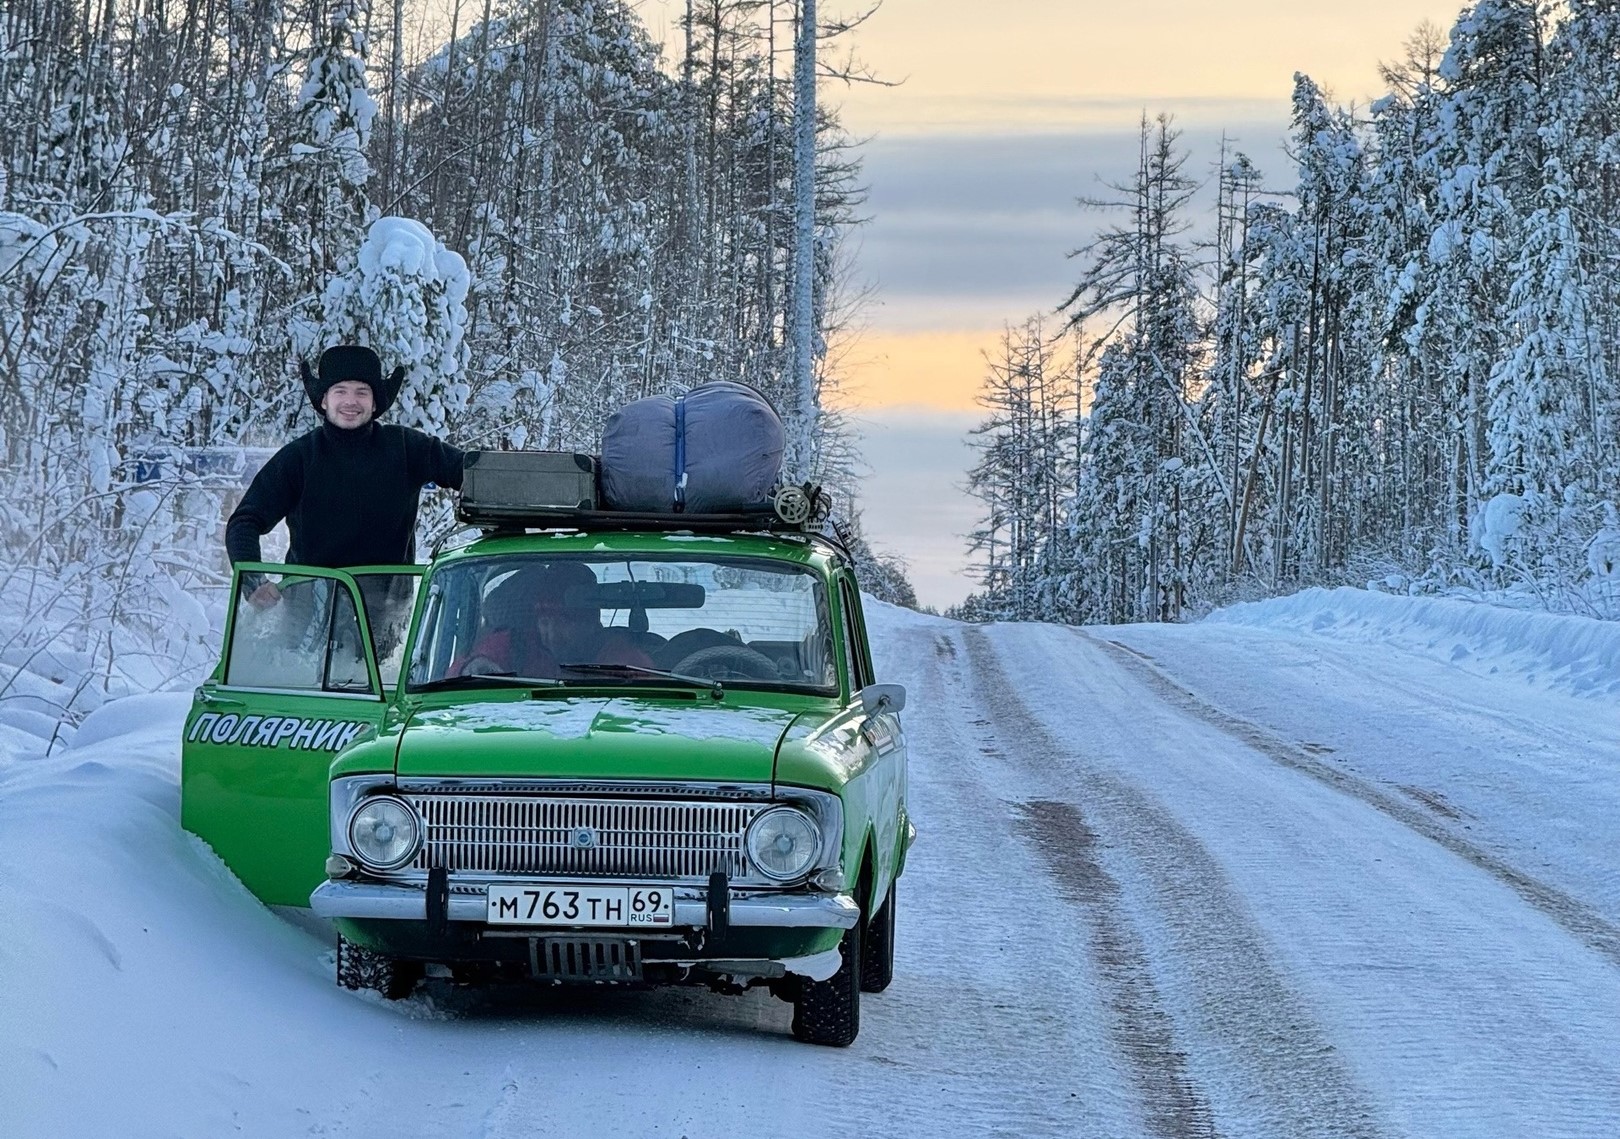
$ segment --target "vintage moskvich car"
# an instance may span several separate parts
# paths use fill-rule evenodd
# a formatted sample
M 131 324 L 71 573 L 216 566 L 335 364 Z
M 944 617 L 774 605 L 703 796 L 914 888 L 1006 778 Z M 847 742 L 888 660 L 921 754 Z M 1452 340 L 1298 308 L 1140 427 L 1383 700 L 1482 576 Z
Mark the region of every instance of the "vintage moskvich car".
M 234 607 L 217 671 L 198 689 L 183 742 L 183 819 L 265 904 L 306 908 L 336 924 L 338 983 L 400 998 L 432 967 L 461 983 L 521 976 L 559 983 L 702 984 L 733 993 L 758 984 L 793 1004 L 792 1033 L 802 1041 L 847 1046 L 858 1034 L 861 993 L 883 991 L 892 977 L 897 882 L 913 835 L 906 808 L 906 751 L 899 721 L 904 689 L 876 682 L 852 561 L 838 542 L 790 528 L 773 533 L 748 522 L 600 515 L 511 521 L 420 566 L 335 570 L 266 564 L 238 566 L 238 573 L 281 575 L 279 604 Z

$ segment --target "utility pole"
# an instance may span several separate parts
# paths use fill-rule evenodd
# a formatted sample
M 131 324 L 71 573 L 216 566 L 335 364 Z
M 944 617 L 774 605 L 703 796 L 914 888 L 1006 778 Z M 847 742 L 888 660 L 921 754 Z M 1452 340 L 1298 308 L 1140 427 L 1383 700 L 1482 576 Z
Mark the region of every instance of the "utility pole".
M 812 473 L 818 412 L 814 373 L 815 341 L 814 296 L 816 218 L 815 214 L 816 102 L 816 47 L 817 27 L 816 0 L 799 0 L 799 17 L 795 50 L 794 102 L 794 165 L 795 231 L 791 333 L 794 399 L 787 466 L 790 478 L 807 479 Z

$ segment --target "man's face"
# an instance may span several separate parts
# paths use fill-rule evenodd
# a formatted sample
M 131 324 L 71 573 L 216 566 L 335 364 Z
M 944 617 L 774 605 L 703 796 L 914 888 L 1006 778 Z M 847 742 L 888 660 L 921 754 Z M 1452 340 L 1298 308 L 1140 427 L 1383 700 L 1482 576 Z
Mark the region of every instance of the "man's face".
M 329 388 L 322 401 L 322 410 L 333 425 L 345 429 L 353 429 L 362 426 L 372 418 L 375 408 L 373 392 L 369 384 L 359 381 L 342 381 Z
M 595 623 L 593 611 L 566 605 L 560 597 L 548 596 L 537 600 L 534 612 L 536 629 L 543 643 L 554 648 L 560 648 L 568 645 L 579 637 Z

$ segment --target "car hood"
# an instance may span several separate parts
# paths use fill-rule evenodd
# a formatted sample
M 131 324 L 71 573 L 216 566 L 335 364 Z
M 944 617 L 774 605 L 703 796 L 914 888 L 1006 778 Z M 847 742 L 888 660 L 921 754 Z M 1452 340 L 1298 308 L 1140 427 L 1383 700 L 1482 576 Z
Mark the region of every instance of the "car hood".
M 560 778 L 631 779 L 767 783 L 772 780 L 777 746 L 797 712 L 773 708 L 615 696 L 490 700 L 415 711 L 402 732 L 396 765 L 399 777 Z

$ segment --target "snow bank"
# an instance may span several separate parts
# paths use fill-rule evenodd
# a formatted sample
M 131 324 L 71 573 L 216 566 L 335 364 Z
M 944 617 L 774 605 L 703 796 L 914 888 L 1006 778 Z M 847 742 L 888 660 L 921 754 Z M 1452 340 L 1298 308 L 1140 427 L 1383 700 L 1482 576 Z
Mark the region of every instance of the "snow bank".
M 1578 696 L 1609 697 L 1620 695 L 1620 623 L 1517 609 L 1458 599 L 1404 597 L 1351 588 L 1311 589 L 1286 597 L 1230 606 L 1208 615 L 1206 621 L 1321 635 L 1343 640 L 1385 643 L 1404 650 L 1448 662 L 1476 674 L 1516 673 L 1528 681 Z
M 74 746 L 0 769 L 0 857 L 7 868 L 0 895 L 7 930 L 0 953 L 11 994 L 0 1010 L 0 1136 L 168 1133 L 185 1136 L 306 1133 L 311 1110 L 334 1112 L 328 1077 L 356 1047 L 356 1026 L 371 1010 L 332 986 L 325 945 L 265 911 L 204 845 L 178 828 L 178 742 L 189 695 L 168 693 L 111 701 L 87 717 Z M 330 1044 L 311 1048 L 310 1036 L 331 1036 Z
M 876 641 L 881 635 L 893 635 L 899 628 L 912 626 L 936 629 L 940 631 L 961 627 L 961 622 L 933 614 L 925 613 L 883 601 L 869 594 L 862 592 L 862 606 L 868 629 L 869 639 Z
M 194 698 L 191 691 L 150 693 L 115 700 L 91 712 L 79 727 L 74 737 L 74 747 L 83 748 L 119 737 L 150 731 L 178 733 Z

